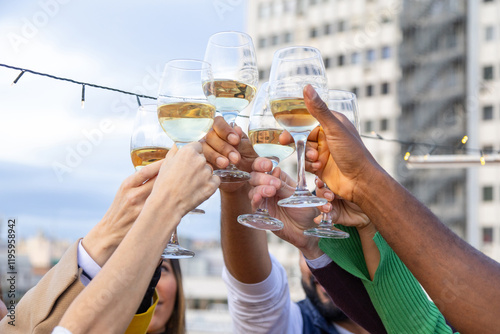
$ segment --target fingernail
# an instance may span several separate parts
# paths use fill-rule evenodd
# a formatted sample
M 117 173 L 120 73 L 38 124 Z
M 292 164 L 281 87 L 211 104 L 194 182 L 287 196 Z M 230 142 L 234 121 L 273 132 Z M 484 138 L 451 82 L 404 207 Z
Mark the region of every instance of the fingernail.
M 232 163 L 236 163 L 238 160 L 238 154 L 234 152 L 230 152 L 232 153 L 229 153 L 228 157 L 229 159 Z
M 271 196 L 273 193 L 273 189 L 269 187 L 265 187 L 263 191 L 265 195 Z
M 304 89 L 304 93 L 309 99 L 313 100 L 317 98 L 318 96 L 317 92 L 315 90 L 312 86 L 313 85 L 307 84 Z
M 329 200 L 329 201 L 333 200 L 333 193 L 327 192 L 324 194 L 325 199 Z
M 326 203 L 328 204 L 325 204 L 323 208 L 327 211 L 325 212 L 330 212 L 332 209 L 332 205 L 330 203 Z
M 228 142 L 232 144 L 237 144 L 238 142 L 239 137 L 235 134 L 234 133 L 230 133 L 228 136 Z
M 226 159 L 222 157 L 218 157 L 216 160 L 216 165 L 221 168 L 225 166 L 226 160 Z
M 271 179 L 270 184 L 271 185 L 276 188 L 279 188 L 281 185 L 281 181 L 276 179 Z

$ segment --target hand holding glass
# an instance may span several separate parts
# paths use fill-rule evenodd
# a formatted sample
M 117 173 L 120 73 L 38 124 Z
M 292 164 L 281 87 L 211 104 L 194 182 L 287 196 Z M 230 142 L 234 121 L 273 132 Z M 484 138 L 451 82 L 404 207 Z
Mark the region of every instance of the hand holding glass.
M 261 157 L 265 157 L 271 160 L 273 164 L 273 169 L 277 166 L 279 162 L 292 154 L 295 150 L 293 144 L 289 145 L 281 145 L 279 142 L 279 136 L 284 130 L 276 121 L 268 107 L 267 95 L 268 89 L 268 83 L 264 83 L 258 92 L 250 115 L 249 124 L 249 138 L 256 153 Z M 252 214 L 247 214 L 238 216 L 238 222 L 243 225 L 257 229 L 264 230 L 271 230 L 273 231 L 282 229 L 284 225 L 279 219 L 270 216 L 267 207 L 267 199 L 266 197 L 260 207 Z
M 347 117 L 359 132 L 359 119 L 356 95 L 353 93 L 347 91 L 337 90 L 329 90 L 328 106 L 332 110 L 341 113 Z M 349 234 L 334 227 L 331 216 L 331 212 L 323 212 L 321 223 L 315 228 L 309 229 L 303 232 L 307 235 L 326 238 L 332 238 L 337 239 L 344 238 L 348 238 Z
M 255 51 L 251 37 L 245 33 L 228 31 L 214 34 L 209 39 L 205 54 L 204 60 L 211 64 L 214 77 L 214 84 L 208 94 L 215 96 L 215 104 L 216 108 L 222 115 L 227 123 L 234 128 L 236 118 L 239 113 L 251 103 L 256 91 L 255 87 L 258 82 L 258 72 L 256 62 Z M 240 171 L 234 165 L 230 164 L 226 169 L 215 170 L 214 174 L 220 177 L 222 182 L 238 182 L 245 181 L 250 179 L 250 174 L 244 171 Z
M 290 197 L 279 201 L 278 205 L 286 207 L 313 207 L 323 205 L 327 203 L 326 199 L 314 196 L 307 188 L 305 173 L 305 148 L 308 135 L 319 123 L 308 111 L 305 105 L 303 94 L 304 87 L 309 84 L 313 87 L 321 98 L 326 100 L 328 95 L 327 80 L 321 54 L 317 49 L 310 47 L 291 47 L 278 50 L 275 54 L 272 62 L 269 84 L 269 97 L 271 110 L 278 123 L 291 134 L 294 139 L 297 153 L 298 167 L 297 187 L 294 194 Z
M 180 60 L 171 60 L 166 64 L 160 84 L 158 100 L 158 120 L 166 133 L 176 144 L 181 149 L 186 144 L 202 139 L 212 126 L 215 115 L 214 96 L 204 94 L 213 90 L 213 77 L 210 64 L 197 60 Z M 175 229 L 163 255 L 164 258 L 186 258 L 194 256 L 194 252 L 181 247 L 178 243 L 176 230 Z M 198 213 L 204 213 L 203 209 L 195 209 Z

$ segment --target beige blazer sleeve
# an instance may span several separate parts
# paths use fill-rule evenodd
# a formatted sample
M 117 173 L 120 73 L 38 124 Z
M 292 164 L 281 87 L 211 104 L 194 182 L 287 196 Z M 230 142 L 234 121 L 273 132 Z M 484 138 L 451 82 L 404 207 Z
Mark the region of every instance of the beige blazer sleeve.
M 64 313 L 71 303 L 84 288 L 79 278 L 81 269 L 78 268 L 77 257 L 77 250 L 79 241 L 76 241 L 65 253 L 57 264 L 47 272 L 36 286 L 29 290 L 20 301 L 16 307 L 15 312 L 15 326 L 8 324 L 12 320 L 6 316 L 0 323 L 0 333 L 23 333 L 50 334 L 54 327 L 58 324 Z

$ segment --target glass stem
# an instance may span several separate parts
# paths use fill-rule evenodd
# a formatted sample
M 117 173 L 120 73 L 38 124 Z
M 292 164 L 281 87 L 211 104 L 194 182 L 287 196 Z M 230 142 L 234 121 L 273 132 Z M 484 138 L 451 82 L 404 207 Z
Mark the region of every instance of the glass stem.
M 230 128 L 234 128 L 236 124 L 235 121 L 238 114 L 238 113 L 234 111 L 229 111 L 231 112 L 224 112 L 223 115 L 224 120 L 232 127 Z M 230 163 L 229 164 L 225 169 L 228 170 L 233 170 L 237 171 L 238 170 L 236 166 L 234 164 Z
M 179 246 L 179 244 L 177 234 L 177 229 L 175 228 L 173 232 L 172 233 L 172 234 L 168 243 L 171 245 L 174 245 Z
M 268 204 L 268 199 L 267 196 L 256 211 L 256 213 L 264 215 L 269 215 L 268 208 L 267 210 Z M 277 166 L 279 162 L 274 159 L 270 159 L 272 162 L 273 166 L 271 171 L 265 173 L 270 175 Z
M 309 131 L 303 132 L 292 133 L 293 138 L 295 142 L 296 149 L 297 155 L 297 167 L 298 171 L 297 180 L 297 186 L 296 191 L 308 191 L 306 182 L 305 171 L 305 150 L 308 134 L 309 136 Z
M 323 229 L 329 229 L 333 226 L 330 212 L 324 212 L 322 215 L 322 219 L 319 225 L 318 224 L 318 228 Z

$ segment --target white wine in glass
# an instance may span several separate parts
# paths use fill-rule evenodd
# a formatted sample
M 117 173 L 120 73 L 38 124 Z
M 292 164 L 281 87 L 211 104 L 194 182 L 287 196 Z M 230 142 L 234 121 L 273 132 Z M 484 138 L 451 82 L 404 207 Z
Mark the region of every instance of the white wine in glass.
M 261 157 L 265 157 L 271 160 L 273 164 L 273 169 L 277 166 L 279 162 L 291 155 L 295 150 L 294 145 L 281 145 L 279 142 L 279 135 L 283 132 L 283 128 L 279 125 L 268 107 L 267 95 L 268 89 L 268 83 L 264 83 L 260 89 L 257 95 L 250 115 L 248 133 L 249 131 L 249 139 L 256 153 Z M 270 216 L 267 206 L 267 197 L 253 214 L 246 214 L 238 216 L 238 222 L 243 225 L 257 229 L 264 230 L 279 230 L 283 228 L 283 223 L 278 219 Z
M 327 203 L 326 199 L 316 197 L 308 190 L 305 175 L 305 148 L 308 135 L 319 123 L 308 111 L 304 101 L 303 90 L 306 85 L 310 84 L 322 99 L 326 100 L 328 95 L 327 80 L 323 60 L 318 49 L 311 47 L 289 47 L 277 51 L 273 58 L 269 82 L 269 97 L 271 110 L 278 123 L 291 134 L 294 140 L 297 152 L 297 165 L 298 169 L 297 188 L 292 196 L 279 201 L 278 205 L 286 207 L 313 207 L 323 205 Z
M 139 107 L 136 116 L 134 123 L 134 128 L 132 133 L 130 145 L 131 155 L 131 159 L 135 169 L 138 170 L 152 163 L 165 158 L 166 155 L 174 143 L 165 133 L 161 127 L 158 121 L 156 109 L 157 108 L 156 104 L 146 104 Z
M 213 88 L 213 76 L 210 64 L 199 60 L 180 59 L 169 61 L 166 65 L 161 79 L 157 103 L 158 111 L 157 118 L 166 134 L 175 142 L 176 146 L 180 149 L 187 144 L 202 139 L 212 127 L 215 115 L 214 97 L 210 92 Z M 194 256 L 194 252 L 179 246 L 176 228 L 162 256 L 164 258 L 189 258 Z M 190 213 L 205 213 L 200 209 L 196 208 Z
M 258 79 L 258 73 L 255 52 L 252 40 L 250 36 L 241 32 L 228 31 L 214 34 L 209 39 L 205 54 L 204 60 L 211 64 L 214 77 L 214 85 L 210 87 L 205 87 L 206 94 L 215 96 L 215 106 L 217 111 L 221 113 L 227 123 L 234 127 L 236 118 L 240 112 L 248 106 L 255 96 Z M 250 174 L 244 171 L 238 170 L 232 163 L 224 169 L 215 170 L 214 174 L 219 176 L 222 182 L 242 182 L 250 179 Z

